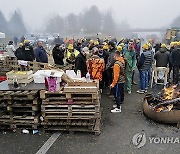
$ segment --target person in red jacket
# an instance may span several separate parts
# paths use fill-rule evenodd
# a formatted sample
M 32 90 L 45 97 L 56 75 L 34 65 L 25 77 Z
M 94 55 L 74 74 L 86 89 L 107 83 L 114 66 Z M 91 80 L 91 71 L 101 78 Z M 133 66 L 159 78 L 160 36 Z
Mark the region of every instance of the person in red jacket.
M 122 57 L 120 52 L 118 51 L 116 51 L 114 55 L 115 62 L 113 66 L 113 81 L 111 85 L 110 84 L 110 88 L 114 88 L 114 95 L 117 107 L 110 111 L 113 113 L 121 112 L 121 104 L 123 103 L 124 99 L 124 91 L 125 75 L 125 62 L 123 57 Z

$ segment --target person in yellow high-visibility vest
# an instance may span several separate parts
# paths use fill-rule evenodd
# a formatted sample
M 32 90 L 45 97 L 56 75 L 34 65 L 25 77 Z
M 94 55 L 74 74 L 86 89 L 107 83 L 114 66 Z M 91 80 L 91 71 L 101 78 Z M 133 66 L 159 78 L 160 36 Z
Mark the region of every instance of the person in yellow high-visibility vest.
M 66 55 L 67 59 L 66 58 L 67 63 L 72 64 L 76 63 L 75 62 L 76 57 L 79 55 L 79 51 L 74 49 L 73 44 L 69 44 L 68 47 Z

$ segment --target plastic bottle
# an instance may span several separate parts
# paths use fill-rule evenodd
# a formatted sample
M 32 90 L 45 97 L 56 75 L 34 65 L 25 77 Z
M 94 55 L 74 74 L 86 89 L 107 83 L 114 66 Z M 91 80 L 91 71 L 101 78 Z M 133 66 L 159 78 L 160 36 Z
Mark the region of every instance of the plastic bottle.
M 37 130 L 33 130 L 33 134 L 36 134 L 40 132 Z
M 88 71 L 86 75 L 86 80 L 89 81 L 90 81 L 90 75 Z
M 25 129 L 22 131 L 24 134 L 29 134 L 29 131 Z
M 16 76 L 13 76 L 13 82 L 14 88 L 18 88 L 18 81 Z
M 81 78 L 81 71 L 79 70 L 77 70 L 77 78 Z

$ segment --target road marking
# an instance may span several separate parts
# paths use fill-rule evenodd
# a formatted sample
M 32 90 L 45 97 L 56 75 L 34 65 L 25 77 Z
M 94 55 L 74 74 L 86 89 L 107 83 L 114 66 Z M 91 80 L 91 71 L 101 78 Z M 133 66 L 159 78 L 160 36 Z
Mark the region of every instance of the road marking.
M 45 143 L 38 151 L 36 154 L 46 154 L 46 153 L 50 148 L 53 144 L 58 138 L 61 134 L 62 133 L 56 133 L 52 134 L 52 135 Z

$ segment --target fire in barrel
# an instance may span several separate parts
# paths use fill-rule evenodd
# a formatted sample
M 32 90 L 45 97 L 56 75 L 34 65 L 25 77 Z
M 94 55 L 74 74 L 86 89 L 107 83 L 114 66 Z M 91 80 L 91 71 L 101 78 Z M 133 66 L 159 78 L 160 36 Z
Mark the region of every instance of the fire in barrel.
M 144 112 L 146 116 L 156 121 L 166 123 L 179 123 L 180 121 L 180 86 L 174 85 L 172 85 L 167 88 L 165 88 L 160 92 L 156 94 L 154 93 L 146 95 L 143 106 Z

